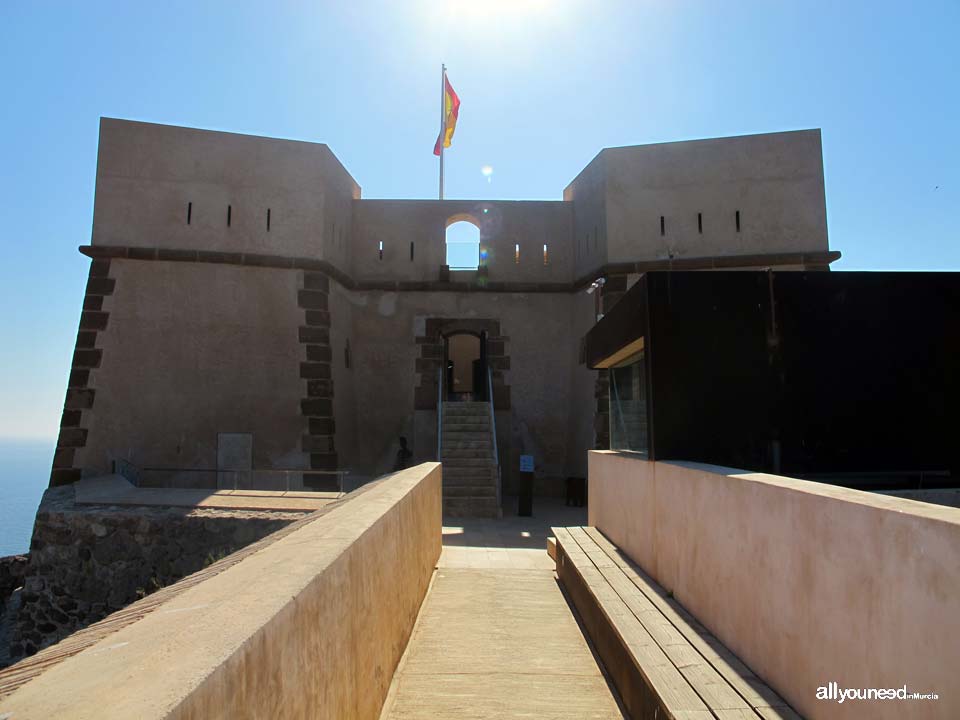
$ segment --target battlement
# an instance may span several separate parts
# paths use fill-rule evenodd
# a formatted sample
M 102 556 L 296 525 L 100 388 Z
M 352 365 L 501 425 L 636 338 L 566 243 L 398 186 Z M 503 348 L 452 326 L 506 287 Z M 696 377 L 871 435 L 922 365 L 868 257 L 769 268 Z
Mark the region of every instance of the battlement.
M 479 228 L 478 270 L 489 282 L 548 285 L 571 284 L 616 263 L 698 262 L 707 258 L 822 253 L 828 250 L 820 133 L 814 130 L 603 149 L 563 192 L 563 200 L 549 201 L 361 199 L 360 187 L 325 144 L 258 137 L 104 118 L 101 123 L 92 245 L 254 255 L 322 261 L 359 283 L 429 283 L 448 279 L 443 268 L 449 264 L 446 232 L 451 223 L 464 220 Z

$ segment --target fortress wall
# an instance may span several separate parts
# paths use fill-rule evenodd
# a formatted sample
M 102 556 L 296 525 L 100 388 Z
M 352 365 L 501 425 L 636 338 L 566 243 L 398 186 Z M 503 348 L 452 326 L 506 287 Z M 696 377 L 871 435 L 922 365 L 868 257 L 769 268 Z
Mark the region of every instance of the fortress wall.
M 480 247 L 488 252 L 485 262 L 491 281 L 540 283 L 547 282 L 570 282 L 573 278 L 571 238 L 572 206 L 568 203 L 553 201 L 489 201 L 363 200 L 354 203 L 353 274 L 358 281 L 437 281 L 441 265 L 446 264 L 446 231 L 448 220 L 472 218 L 480 230 Z M 543 244 L 548 246 L 548 264 L 543 263 Z M 515 262 L 515 245 L 520 245 L 520 262 Z M 414 243 L 414 260 L 410 259 L 410 243 Z M 379 256 L 379 245 L 383 241 L 383 260 Z
M 607 186 L 606 152 L 601 152 L 583 169 L 564 191 L 564 200 L 572 202 L 573 206 L 572 250 L 574 261 L 574 276 L 579 278 L 600 268 L 607 263 Z
M 605 392 L 601 403 L 597 398 L 600 373 L 579 362 L 579 341 L 595 323 L 595 301 L 593 296 L 582 291 L 573 295 L 570 301 L 569 334 L 578 340 L 571 348 L 571 360 L 569 364 L 570 414 L 566 444 L 566 457 L 567 475 L 587 478 L 587 450 L 599 448 L 597 441 L 606 439 L 605 427 L 609 418 Z M 604 426 L 598 434 L 598 420 Z
M 592 424 L 593 403 L 577 408 L 571 404 L 571 376 L 578 359 L 579 336 L 572 332 L 570 324 L 574 296 L 567 294 L 407 292 L 357 292 L 352 295 L 355 339 L 354 374 L 357 421 L 367 453 L 357 461 L 370 463 L 361 470 L 374 475 L 391 469 L 401 433 L 411 438 L 416 459 L 436 456 L 435 413 L 430 411 L 436 404 L 435 376 L 442 360 L 421 358 L 415 339 L 436 332 L 428 323 L 433 318 L 498 320 L 504 356 L 490 359 L 493 372 L 501 372 L 509 389 L 504 402 L 498 401 L 497 426 L 506 489 L 518 465 L 521 452 L 535 455 L 538 477 L 560 479 L 568 475 L 567 456 L 584 455 L 589 445 L 573 450 L 568 447 L 571 416 Z M 415 386 L 420 372 L 420 382 L 428 385 L 422 412 L 415 412 Z M 594 374 L 585 372 L 576 379 L 592 390 Z
M 334 444 L 337 455 L 338 468 L 353 468 L 362 456 L 365 441 L 358 434 L 358 424 L 355 395 L 355 361 L 357 342 L 354 333 L 354 312 L 352 293 L 335 282 L 330 281 L 329 303 L 331 323 L 330 334 L 332 393 L 332 412 L 335 419 Z
M 348 267 L 351 199 L 359 197 L 360 189 L 326 145 L 102 118 L 101 122 L 92 244 L 259 253 L 327 259 L 342 268 Z M 271 211 L 269 231 L 267 227 L 267 209 Z
M 305 321 L 297 300 L 303 272 L 216 264 L 113 259 L 111 265 L 115 292 L 104 301 L 109 317 L 96 342 L 102 353 L 99 366 L 89 372 L 90 408 L 82 411 L 87 443 L 76 452 L 75 465 L 89 473 L 107 472 L 112 459 L 123 458 L 141 467 L 215 468 L 217 463 L 217 434 L 221 432 L 253 432 L 254 467 L 302 467 L 305 460 L 299 445 L 307 423 L 299 407 L 305 388 L 299 372 L 304 353 L 298 339 L 298 329 Z
M 678 258 L 824 251 L 828 249 L 821 141 L 819 129 L 790 132 L 647 145 L 603 150 L 605 167 L 609 262 Z M 735 214 L 738 209 L 741 215 L 741 230 L 737 232 Z M 698 213 L 702 213 L 703 233 L 698 230 Z M 664 216 L 664 235 L 660 230 L 660 216 Z

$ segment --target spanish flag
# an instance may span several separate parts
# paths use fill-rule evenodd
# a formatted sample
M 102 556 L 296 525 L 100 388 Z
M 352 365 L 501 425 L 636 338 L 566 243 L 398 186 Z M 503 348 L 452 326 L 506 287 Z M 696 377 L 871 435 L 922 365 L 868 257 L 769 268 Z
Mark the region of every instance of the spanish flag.
M 443 114 L 444 122 L 434 148 L 434 155 L 441 156 L 441 142 L 443 148 L 450 148 L 455 129 L 459 112 L 460 102 L 459 98 L 453 89 L 444 72 L 444 101 Z

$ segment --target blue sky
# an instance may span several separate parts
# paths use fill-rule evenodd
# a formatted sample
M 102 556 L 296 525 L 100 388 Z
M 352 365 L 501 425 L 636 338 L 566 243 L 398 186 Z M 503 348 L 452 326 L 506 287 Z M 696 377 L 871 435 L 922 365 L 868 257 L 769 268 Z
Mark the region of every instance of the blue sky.
M 110 116 L 328 143 L 362 186 L 365 197 L 434 197 L 438 172 L 432 148 L 438 130 L 439 68 L 444 61 L 463 103 L 457 134 L 447 161 L 448 198 L 559 199 L 563 188 L 602 147 L 814 127 L 822 128 L 831 245 L 845 254 L 837 269 L 960 269 L 957 216 L 960 205 L 960 102 L 958 94 L 960 2 L 796 2 L 508 0 L 197 2 L 0 2 L 0 71 L 2 78 L 0 205 L 3 220 L 0 292 L 7 320 L 0 350 L 0 437 L 55 437 L 89 261 L 75 250 L 89 242 L 99 116 Z M 489 181 L 480 172 L 485 164 L 495 169 Z

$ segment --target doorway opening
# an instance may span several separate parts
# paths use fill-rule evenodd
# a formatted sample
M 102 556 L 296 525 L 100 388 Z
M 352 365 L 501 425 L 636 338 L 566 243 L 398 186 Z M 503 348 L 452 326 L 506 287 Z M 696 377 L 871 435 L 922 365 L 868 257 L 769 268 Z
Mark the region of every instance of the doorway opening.
M 478 334 L 467 332 L 452 333 L 444 336 L 444 366 L 446 370 L 444 386 L 446 401 L 487 401 L 487 373 L 486 332 L 482 331 Z
M 479 225 L 471 215 L 455 215 L 447 220 L 446 237 L 446 263 L 451 270 L 477 270 L 480 264 L 480 230 Z

